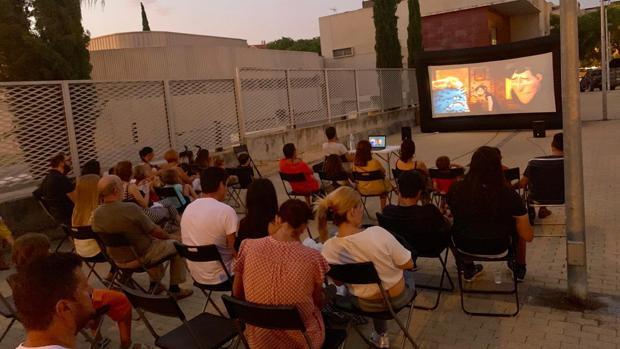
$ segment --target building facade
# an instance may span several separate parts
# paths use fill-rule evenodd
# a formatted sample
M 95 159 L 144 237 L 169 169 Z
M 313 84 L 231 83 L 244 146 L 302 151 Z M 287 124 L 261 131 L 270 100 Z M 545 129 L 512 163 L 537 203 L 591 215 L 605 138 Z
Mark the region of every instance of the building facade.
M 549 19 L 552 4 L 542 0 L 421 0 L 420 5 L 421 9 L 423 42 L 425 50 L 438 50 L 477 47 L 518 41 L 548 35 L 550 30 Z M 372 1 L 365 1 L 361 9 L 319 18 L 322 54 L 326 67 L 344 67 L 371 68 L 375 67 L 375 53 L 374 48 L 375 36 Z M 397 7 L 398 27 L 398 35 L 400 40 L 404 66 L 407 60 L 407 42 L 408 10 L 407 1 L 401 1 Z

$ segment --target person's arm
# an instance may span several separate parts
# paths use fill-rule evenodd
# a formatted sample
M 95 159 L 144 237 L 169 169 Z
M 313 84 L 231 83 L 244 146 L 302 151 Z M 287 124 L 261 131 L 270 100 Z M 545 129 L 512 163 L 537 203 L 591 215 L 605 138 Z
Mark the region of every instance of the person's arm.
M 176 167 L 179 177 L 184 184 L 192 184 L 193 178 L 189 177 L 182 168 L 178 167 Z
M 147 193 L 143 196 L 136 185 L 132 183 L 130 183 L 128 188 L 128 192 L 140 206 L 144 208 L 148 208 L 149 200 L 148 193 Z
M 64 191 L 69 199 L 74 203 L 75 203 L 77 198 L 76 187 L 68 177 L 64 177 L 65 181 L 63 185 L 63 187 Z
M 247 240 L 242 241 L 240 246 L 238 255 L 233 267 L 234 277 L 232 291 L 232 296 L 241 300 L 245 300 L 243 281 L 243 277 L 245 258 L 244 247 L 247 241 Z
M 224 215 L 224 223 L 226 238 L 226 244 L 227 248 L 234 250 L 234 245 L 236 237 L 236 234 L 239 222 L 236 213 L 232 207 L 227 207 L 231 209 Z
M 523 175 L 519 182 L 518 181 L 517 188 L 523 188 L 523 189 L 527 188 L 527 187 L 529 183 L 529 178 L 527 176 Z
M 155 238 L 161 240 L 168 240 L 173 239 L 179 241 L 181 240 L 179 238 L 169 234 L 166 232 L 160 227 L 156 225 L 148 234 Z
M 519 237 L 525 241 L 530 242 L 533 240 L 534 234 L 533 228 L 530 223 L 528 214 L 520 216 L 515 216 L 515 223 L 517 232 Z
M 493 98 L 491 96 L 487 96 L 488 109 L 489 113 L 491 111 L 493 111 Z

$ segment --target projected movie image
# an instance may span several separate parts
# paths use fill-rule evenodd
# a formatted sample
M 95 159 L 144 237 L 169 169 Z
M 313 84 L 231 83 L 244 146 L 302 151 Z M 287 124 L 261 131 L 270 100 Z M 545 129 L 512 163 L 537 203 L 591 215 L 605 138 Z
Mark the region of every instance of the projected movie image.
M 525 113 L 549 113 L 556 112 L 554 90 L 552 52 L 538 55 L 505 60 L 456 65 L 432 66 L 428 67 L 431 83 L 432 117 L 449 117 L 473 115 L 486 115 Z

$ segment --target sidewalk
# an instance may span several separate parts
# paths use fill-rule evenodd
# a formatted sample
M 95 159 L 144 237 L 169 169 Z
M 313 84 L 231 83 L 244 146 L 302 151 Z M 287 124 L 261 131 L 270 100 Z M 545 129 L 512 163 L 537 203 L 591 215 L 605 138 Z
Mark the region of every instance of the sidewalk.
M 535 226 L 536 239 L 528 245 L 528 272 L 524 283 L 520 283 L 519 292 L 522 306 L 519 316 L 512 318 L 469 317 L 460 309 L 460 299 L 453 260 L 449 260 L 449 269 L 456 286 L 455 292 L 443 294 L 438 308 L 433 311 L 415 310 L 410 327 L 414 337 L 423 348 L 620 348 L 620 238 L 618 232 L 620 213 L 616 205 L 620 196 L 620 187 L 617 183 L 620 155 L 618 151 L 620 128 L 620 121 L 583 123 L 583 132 L 588 268 L 588 280 L 594 306 L 590 310 L 580 311 L 565 301 L 566 275 L 564 226 L 558 225 Z M 430 134 L 414 134 L 418 158 L 432 167 L 437 156 L 447 155 L 462 165 L 466 165 L 477 147 L 484 144 L 501 147 L 504 165 L 525 169 L 528 159 L 550 152 L 551 137 L 557 131 L 548 131 L 546 139 L 533 139 L 531 131 L 513 132 L 502 131 Z M 508 309 L 511 297 L 489 297 L 472 297 L 469 304 L 477 310 Z M 474 282 L 475 286 L 493 286 L 494 269 L 502 267 L 502 287 L 507 287 L 510 275 L 505 266 L 486 264 L 484 276 Z M 437 261 L 421 261 L 415 280 L 438 279 L 440 272 Z M 195 289 L 195 295 L 180 303 L 187 316 L 193 316 L 200 312 L 205 298 Z M 1 344 L 0 348 L 16 347 L 23 335 L 22 325 L 15 325 Z M 164 333 L 180 324 L 177 320 L 150 315 L 158 332 Z M 141 322 L 134 322 L 134 339 L 146 343 L 153 343 L 152 337 Z M 107 319 L 104 326 L 104 334 L 114 341 L 109 348 L 116 348 L 118 341 L 115 325 Z M 563 223 L 563 210 L 559 209 L 545 220 L 544 224 Z M 351 331 L 346 348 L 364 347 L 355 332 Z M 415 303 L 427 304 L 433 299 L 434 293 L 422 291 Z M 320 157 L 316 149 L 300 154 L 307 162 Z M 272 179 L 282 201 L 286 198 L 279 179 L 272 174 Z M 378 200 L 370 200 L 370 213 L 378 211 Z M 402 336 L 392 337 L 393 347 L 399 348 Z M 390 144 L 399 144 L 400 135 L 390 136 Z M 5 281 L 0 287 L 4 295 L 9 292 Z M 8 323 L 5 318 L 0 318 L 0 329 Z M 0 278 L 5 279 L 10 272 L 1 272 Z M 391 332 L 396 333 L 396 325 L 391 323 Z

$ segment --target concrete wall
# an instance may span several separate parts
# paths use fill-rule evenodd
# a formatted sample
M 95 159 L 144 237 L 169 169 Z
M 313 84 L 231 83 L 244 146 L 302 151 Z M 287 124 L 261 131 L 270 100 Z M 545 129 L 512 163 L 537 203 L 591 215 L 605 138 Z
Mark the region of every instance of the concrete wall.
M 423 37 L 425 50 L 431 50 L 452 49 L 485 46 L 490 45 L 490 36 L 488 22 L 488 8 L 475 8 L 455 13 L 446 13 L 424 17 L 422 24 Z
M 90 51 L 94 51 L 129 48 L 152 47 L 198 46 L 204 47 L 206 46 L 247 47 L 247 41 L 243 39 L 228 38 L 212 36 L 167 32 L 152 31 L 150 32 L 130 32 L 113 34 L 91 38 L 88 48 Z
M 287 143 L 294 143 L 298 149 L 311 149 L 320 146 L 325 140 L 324 130 L 328 125 L 320 125 L 301 129 L 290 129 L 266 135 L 254 135 L 246 137 L 246 142 L 254 160 L 257 161 L 274 161 L 282 158 L 282 147 Z M 356 118 L 332 122 L 332 125 L 337 129 L 337 133 L 344 139 L 349 135 L 353 134 L 356 140 L 364 139 L 370 134 L 392 134 L 399 133 L 402 126 L 415 126 L 415 113 L 413 108 L 410 109 L 381 113 L 372 115 L 364 115 Z
M 180 46 L 178 47 L 152 47 L 94 51 L 90 53 L 90 58 L 93 69 L 91 74 L 92 80 L 137 80 L 160 79 L 229 79 L 233 77 L 236 67 L 255 67 L 279 69 L 323 69 L 323 62 L 316 53 L 259 49 L 242 47 L 221 47 Z

